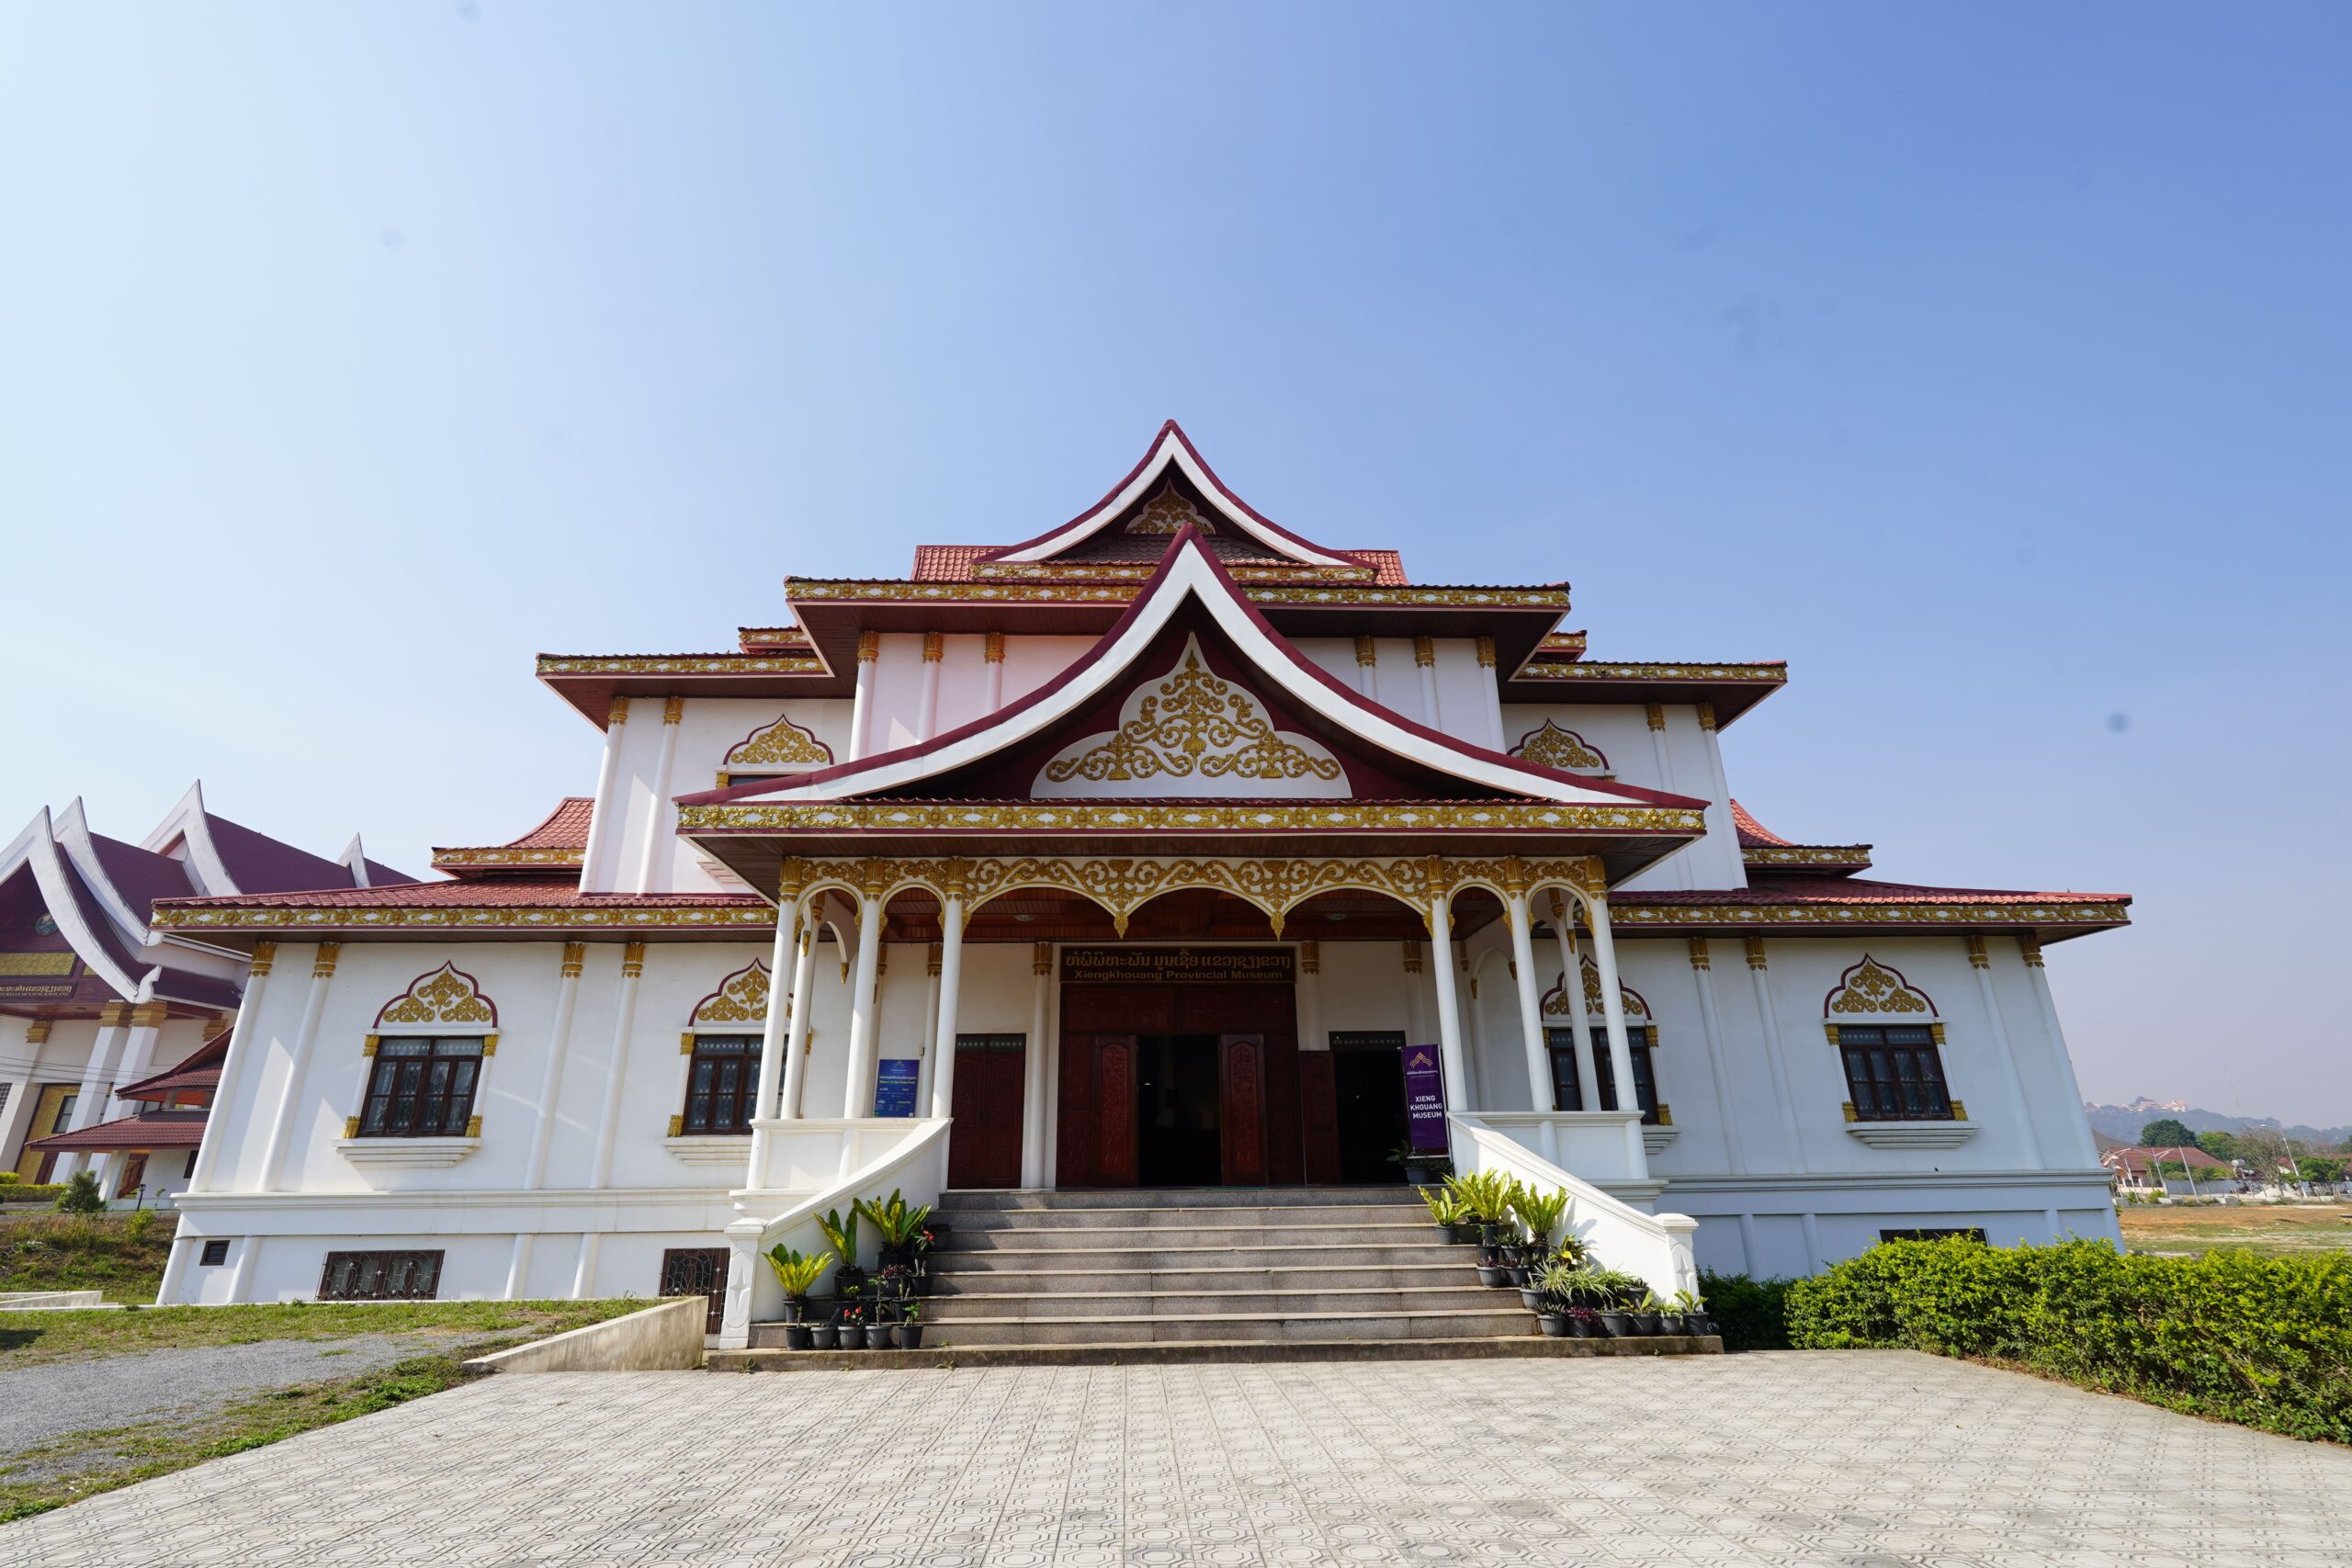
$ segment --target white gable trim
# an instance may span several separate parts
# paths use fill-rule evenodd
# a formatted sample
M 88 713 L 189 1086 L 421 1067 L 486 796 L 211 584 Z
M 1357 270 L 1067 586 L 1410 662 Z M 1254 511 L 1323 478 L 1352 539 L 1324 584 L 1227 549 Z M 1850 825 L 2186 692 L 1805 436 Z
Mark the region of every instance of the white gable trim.
M 124 936 L 135 945 L 144 943 L 149 930 L 145 912 L 133 910 L 126 897 L 110 880 L 92 844 L 82 801 L 77 796 L 52 824 L 51 834 L 54 842 L 80 874 L 82 882 L 95 896 Z
M 1182 544 L 1117 636 L 1064 685 L 1000 721 L 954 739 L 839 777 L 810 784 L 790 783 L 737 799 L 831 800 L 910 785 L 921 780 L 987 760 L 1065 719 L 1127 674 L 1188 598 L 1198 598 L 1262 680 L 1367 743 L 1483 788 L 1563 803 L 1623 807 L 1628 798 L 1478 758 L 1408 729 L 1385 709 L 1319 679 L 1311 667 L 1279 645 L 1227 588 L 1195 536 Z
M 243 892 L 232 878 L 209 836 L 208 818 L 199 780 L 195 783 L 160 825 L 142 841 L 141 848 L 164 853 L 175 840 L 185 843 L 191 877 L 204 897 L 232 896 Z
M 10 858 L 0 876 L 11 874 L 20 864 L 29 865 L 49 912 L 79 957 L 123 998 L 140 999 L 141 981 L 115 963 L 85 920 L 72 887 L 72 874 L 54 838 L 48 811 L 44 807 L 10 851 Z
M 1218 520 L 1283 558 L 1316 566 L 1345 567 L 1362 564 L 1308 547 L 1272 528 L 1241 507 L 1195 458 L 1175 428 L 1164 430 L 1145 463 L 1131 480 L 1089 512 L 1037 541 L 992 558 L 1012 562 L 1046 560 L 1086 540 L 1152 491 L 1171 465 L 1182 472 L 1216 512 Z

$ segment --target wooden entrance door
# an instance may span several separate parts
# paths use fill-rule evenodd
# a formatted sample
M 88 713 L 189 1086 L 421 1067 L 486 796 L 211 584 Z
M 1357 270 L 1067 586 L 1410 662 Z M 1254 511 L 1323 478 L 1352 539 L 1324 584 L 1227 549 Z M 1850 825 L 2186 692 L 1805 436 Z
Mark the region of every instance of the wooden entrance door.
M 1136 1039 L 1133 1034 L 1094 1036 L 1094 1186 L 1133 1188 L 1137 1184 L 1136 1088 Z
M 1220 1115 L 1222 1139 L 1222 1181 L 1228 1185 L 1263 1185 L 1267 1182 L 1265 1089 L 1266 1038 L 1259 1033 L 1228 1033 L 1219 1036 Z
M 1020 1185 L 1023 1140 L 1025 1037 L 1019 1034 L 958 1036 L 952 1098 L 947 1185 L 952 1188 L 1014 1188 Z

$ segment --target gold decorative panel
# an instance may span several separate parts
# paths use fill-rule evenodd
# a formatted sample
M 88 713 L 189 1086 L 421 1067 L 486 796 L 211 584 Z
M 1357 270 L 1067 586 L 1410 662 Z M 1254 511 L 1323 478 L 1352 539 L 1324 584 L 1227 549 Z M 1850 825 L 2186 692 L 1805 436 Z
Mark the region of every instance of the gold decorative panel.
M 1523 735 L 1510 754 L 1528 761 L 1565 771 L 1579 770 L 1607 770 L 1610 765 L 1604 754 L 1587 743 L 1577 732 L 1560 728 L 1547 717 L 1541 727 Z
M 1155 694 L 1128 697 L 1120 728 L 1086 750 L 1056 758 L 1042 770 L 1041 782 L 1057 784 L 1202 778 L 1277 782 L 1310 778 L 1337 781 L 1343 772 L 1339 761 L 1318 747 L 1312 750 L 1287 739 L 1260 714 L 1258 704 L 1241 690 L 1206 669 L 1196 639 L 1188 639 L 1180 669 L 1157 685 Z
M 756 729 L 729 750 L 723 761 L 730 770 L 746 768 L 821 766 L 832 763 L 832 752 L 808 730 L 781 715 L 772 723 Z
M 1825 1015 L 1905 1015 L 1932 1016 L 1936 1009 L 1926 994 L 1908 985 L 1901 973 L 1867 956 L 1846 970 L 1825 1003 Z
M 717 987 L 698 1002 L 690 1018 L 695 1026 L 764 1022 L 769 1005 L 771 976 L 764 959 L 754 958 L 751 964 L 725 977 Z
M 403 994 L 386 1004 L 377 1016 L 376 1024 L 407 1026 L 495 1024 L 495 1004 L 481 994 L 475 977 L 455 968 L 454 964 L 446 963 L 437 969 L 417 977 Z

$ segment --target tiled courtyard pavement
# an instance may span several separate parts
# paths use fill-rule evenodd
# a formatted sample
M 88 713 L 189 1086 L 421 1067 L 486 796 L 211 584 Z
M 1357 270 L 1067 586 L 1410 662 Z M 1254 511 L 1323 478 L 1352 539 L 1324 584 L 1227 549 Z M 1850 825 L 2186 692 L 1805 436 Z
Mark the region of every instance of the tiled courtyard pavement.
M 0 1564 L 263 1563 L 973 1565 L 1219 1563 L 2064 1565 L 2352 1564 L 2352 1453 L 2246 1432 L 1967 1365 L 1883 1352 L 1702 1358 L 1668 1361 L 1558 1360 L 729 1375 L 680 1373 L 505 1376 L 0 1529 Z

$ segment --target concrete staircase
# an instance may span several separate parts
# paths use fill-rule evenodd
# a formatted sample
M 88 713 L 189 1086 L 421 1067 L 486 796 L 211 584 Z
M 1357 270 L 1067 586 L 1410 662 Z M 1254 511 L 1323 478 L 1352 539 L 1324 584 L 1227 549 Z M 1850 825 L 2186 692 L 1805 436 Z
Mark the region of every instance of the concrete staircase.
M 1718 1348 L 1717 1341 L 1657 1338 L 1612 1341 L 1545 1339 L 1514 1292 L 1478 1285 L 1473 1247 L 1447 1244 L 1420 1202 L 1403 1188 L 1287 1188 L 1102 1191 L 949 1191 L 937 1208 L 950 1233 L 930 1259 L 933 1293 L 924 1302 L 925 1346 L 918 1351 L 784 1352 L 781 1325 L 754 1325 L 751 1351 L 713 1352 L 712 1367 L 800 1366 L 1410 1359 L 1469 1356 L 1661 1354 Z

